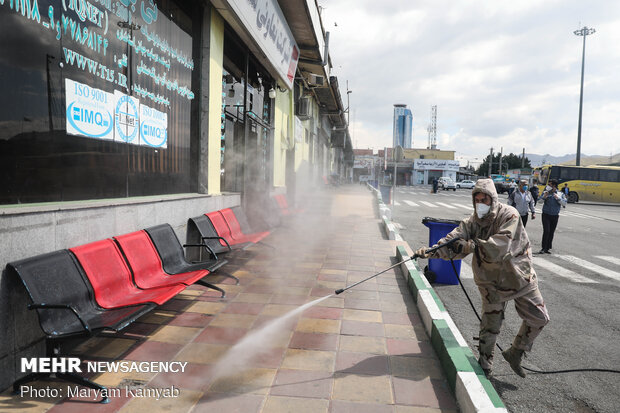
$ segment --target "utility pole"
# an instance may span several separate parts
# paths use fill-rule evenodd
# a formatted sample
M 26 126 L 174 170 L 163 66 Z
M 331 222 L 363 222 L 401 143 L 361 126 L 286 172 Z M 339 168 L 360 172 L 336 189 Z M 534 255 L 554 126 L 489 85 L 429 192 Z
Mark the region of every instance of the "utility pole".
M 503 148 L 502 146 L 500 150 L 499 163 L 499 173 L 501 176 L 502 172 L 502 162 L 503 152 Z
M 525 148 L 523 148 L 522 157 L 522 163 L 521 168 L 524 169 L 525 165 Z
M 582 118 L 583 93 L 584 75 L 585 53 L 586 36 L 596 33 L 596 31 L 594 28 L 589 28 L 585 26 L 581 29 L 573 31 L 575 35 L 583 37 L 582 61 L 581 74 L 580 99 L 579 108 L 578 131 L 577 143 L 576 162 L 576 166 L 580 166 L 580 156 L 581 140 Z
M 491 177 L 492 172 L 493 154 L 493 148 L 491 148 L 490 151 L 489 161 L 488 170 L 488 176 Z

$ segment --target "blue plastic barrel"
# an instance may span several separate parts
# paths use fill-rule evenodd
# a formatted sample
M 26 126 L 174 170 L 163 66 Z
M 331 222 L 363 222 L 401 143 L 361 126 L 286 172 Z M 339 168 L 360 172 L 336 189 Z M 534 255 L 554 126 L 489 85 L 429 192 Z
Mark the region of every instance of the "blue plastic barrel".
M 426 217 L 421 221 L 425 226 L 429 228 L 429 247 L 431 247 L 437 243 L 440 239 L 444 237 L 460 224 L 460 221 Z M 450 261 L 446 260 L 430 258 L 428 261 L 428 269 L 436 274 L 435 283 L 458 285 L 458 280 Z M 461 260 L 453 260 L 457 272 L 460 278 Z
M 382 198 L 384 204 L 391 204 L 391 196 L 392 186 L 390 185 L 380 184 L 379 187 Z

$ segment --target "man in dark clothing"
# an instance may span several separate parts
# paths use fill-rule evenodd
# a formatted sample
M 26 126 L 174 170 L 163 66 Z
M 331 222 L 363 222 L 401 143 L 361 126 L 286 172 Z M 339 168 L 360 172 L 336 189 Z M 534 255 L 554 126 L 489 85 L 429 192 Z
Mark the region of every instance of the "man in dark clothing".
M 558 184 L 557 180 L 551 180 L 543 193 L 542 198 L 544 202 L 542 213 L 543 234 L 542 241 L 542 247 L 539 253 L 544 253 L 551 254 L 552 244 L 554 234 L 558 221 L 561 208 L 566 205 L 567 200 L 563 192 L 558 191 Z
M 433 178 L 432 185 L 432 191 L 433 193 L 437 193 L 438 186 L 438 182 L 437 178 Z
M 536 205 L 539 197 L 539 189 L 537 185 L 537 182 L 533 182 L 533 184 L 530 190 L 530 192 L 534 201 L 534 205 Z

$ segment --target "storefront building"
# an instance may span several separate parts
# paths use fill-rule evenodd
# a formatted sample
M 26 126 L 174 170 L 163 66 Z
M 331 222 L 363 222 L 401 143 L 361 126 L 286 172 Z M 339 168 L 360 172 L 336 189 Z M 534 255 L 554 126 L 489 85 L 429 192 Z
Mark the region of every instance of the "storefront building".
M 0 226 L 4 238 L 0 250 L 0 265 L 27 257 L 70 247 L 164 223 L 171 224 L 181 239 L 185 237 L 187 218 L 238 204 L 259 211 L 270 194 L 304 191 L 298 179 L 305 160 L 310 184 L 339 166 L 351 144 L 335 79 L 329 75 L 329 65 L 301 62 L 324 45 L 325 35 L 315 1 L 279 2 L 275 0 L 251 1 L 233 0 L 201 1 L 145 0 L 95 1 L 73 0 L 0 1 L 0 90 L 2 94 L 0 117 Z M 22 356 L 43 354 L 44 344 L 35 314 L 25 311 L 26 296 L 18 282 L 3 272 L 0 277 L 0 328 L 7 333 L 0 340 L 0 389 L 8 387 L 16 377 L 16 362 Z M 312 110 L 297 131 L 300 97 L 307 97 Z M 341 144 L 334 145 L 333 128 L 346 130 Z M 325 81 L 320 87 L 307 83 L 321 74 Z M 313 42 L 309 47 L 305 28 L 312 27 Z M 330 61 L 328 56 L 318 56 L 315 61 Z M 291 16 L 298 20 L 292 29 Z

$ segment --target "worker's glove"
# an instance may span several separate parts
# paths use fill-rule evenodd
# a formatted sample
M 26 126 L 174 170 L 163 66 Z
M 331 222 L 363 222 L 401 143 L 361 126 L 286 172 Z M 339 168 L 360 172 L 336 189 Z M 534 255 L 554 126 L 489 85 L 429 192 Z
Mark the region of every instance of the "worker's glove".
M 449 245 L 448 246 L 449 249 L 457 254 L 467 254 L 472 253 L 475 249 L 475 244 L 473 240 L 465 240 L 461 239 Z
M 415 251 L 414 256 L 413 255 L 412 260 L 414 257 L 417 258 L 427 258 L 432 254 L 427 254 L 426 252 L 427 248 L 425 247 L 423 247 Z

